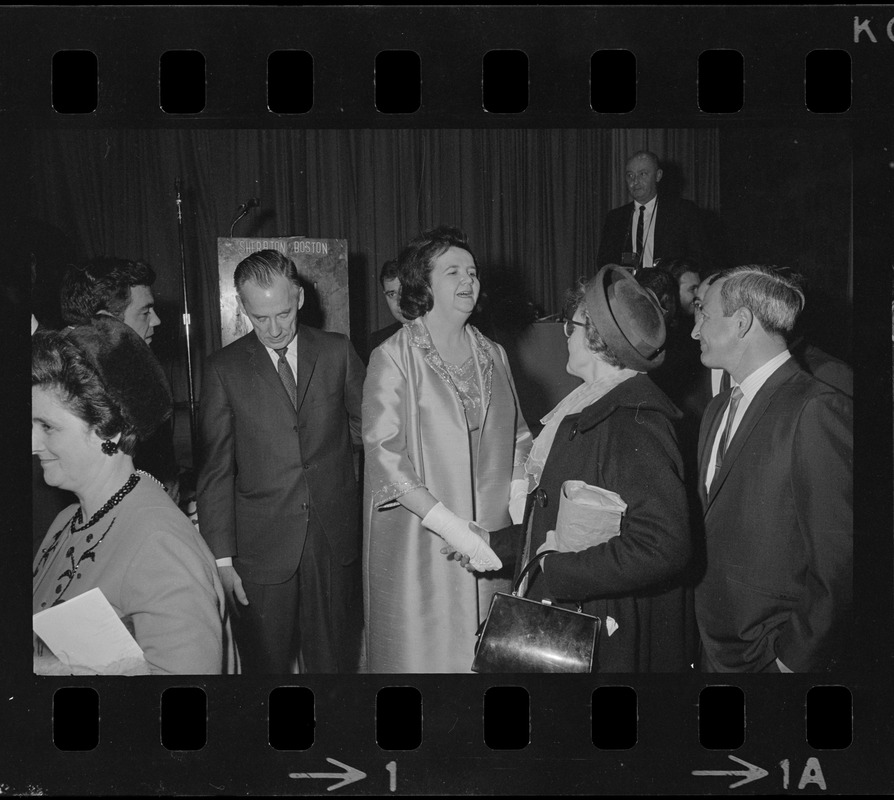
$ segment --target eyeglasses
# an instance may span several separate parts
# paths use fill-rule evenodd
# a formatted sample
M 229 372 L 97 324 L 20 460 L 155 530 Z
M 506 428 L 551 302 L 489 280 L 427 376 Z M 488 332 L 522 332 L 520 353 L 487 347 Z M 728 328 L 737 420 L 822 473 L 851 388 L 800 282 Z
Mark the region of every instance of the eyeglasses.
M 563 320 L 563 328 L 566 338 L 570 338 L 574 331 L 574 326 L 586 327 L 586 323 L 582 322 L 575 321 L 575 320 L 567 318 Z

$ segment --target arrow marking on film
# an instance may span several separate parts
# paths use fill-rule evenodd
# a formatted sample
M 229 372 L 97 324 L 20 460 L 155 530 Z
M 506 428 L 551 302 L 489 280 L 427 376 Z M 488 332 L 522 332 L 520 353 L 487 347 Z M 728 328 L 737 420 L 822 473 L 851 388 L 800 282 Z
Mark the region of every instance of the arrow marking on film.
M 768 775 L 768 771 L 732 755 L 727 757 L 747 768 L 744 770 L 693 770 L 691 774 L 695 776 L 743 776 L 741 779 L 729 786 L 730 789 L 737 787 L 762 778 Z
M 289 778 L 300 779 L 304 778 L 317 779 L 331 779 L 335 778 L 339 779 L 337 783 L 334 783 L 327 787 L 327 791 L 331 791 L 361 780 L 367 777 L 365 773 L 350 766 L 331 758 L 326 757 L 326 761 L 344 770 L 344 772 L 322 773 L 289 773 Z

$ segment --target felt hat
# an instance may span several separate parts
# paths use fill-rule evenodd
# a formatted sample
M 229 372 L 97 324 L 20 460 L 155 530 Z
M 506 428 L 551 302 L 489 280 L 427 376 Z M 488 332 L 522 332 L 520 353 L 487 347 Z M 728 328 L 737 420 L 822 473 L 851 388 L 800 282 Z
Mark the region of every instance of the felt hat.
M 119 409 L 125 422 L 134 429 L 138 439 L 147 439 L 172 413 L 172 395 L 162 367 L 143 338 L 127 325 L 111 315 L 100 314 L 93 317 L 90 324 L 69 328 L 65 333 L 65 338 L 77 347 L 96 370 L 109 398 Z
M 663 313 L 654 293 L 640 285 L 629 270 L 617 265 L 610 264 L 605 266 L 585 286 L 584 302 L 590 317 L 597 330 L 611 350 L 631 369 L 648 372 L 662 365 L 665 356 L 664 347 L 666 335 Z

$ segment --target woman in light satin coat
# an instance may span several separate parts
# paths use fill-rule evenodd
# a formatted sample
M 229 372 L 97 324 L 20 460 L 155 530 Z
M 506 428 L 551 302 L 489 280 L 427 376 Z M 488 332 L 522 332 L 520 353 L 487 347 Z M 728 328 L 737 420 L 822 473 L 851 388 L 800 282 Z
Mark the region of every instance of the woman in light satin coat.
M 363 433 L 366 457 L 364 496 L 364 589 L 368 671 L 392 673 L 470 672 L 479 622 L 486 616 L 493 592 L 509 589 L 510 572 L 487 544 L 487 532 L 520 521 L 525 495 L 524 462 L 532 441 L 519 406 L 505 351 L 467 323 L 477 301 L 480 287 L 477 266 L 460 230 L 440 227 L 413 240 L 400 255 L 401 311 L 411 321 L 372 352 L 364 388 Z

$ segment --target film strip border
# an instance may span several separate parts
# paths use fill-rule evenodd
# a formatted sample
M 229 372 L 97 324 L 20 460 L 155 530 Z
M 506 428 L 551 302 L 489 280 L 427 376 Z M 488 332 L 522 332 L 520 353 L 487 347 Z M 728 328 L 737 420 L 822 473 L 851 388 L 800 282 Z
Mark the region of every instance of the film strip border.
M 789 9 L 718 7 L 696 8 L 499 7 L 266 9 L 232 8 L 141 9 L 31 8 L 6 10 L 5 80 L 0 91 L 0 117 L 42 124 L 100 125 L 115 121 L 152 125 L 192 124 L 315 127 L 359 123 L 376 126 L 535 125 L 672 125 L 681 120 L 716 124 L 731 115 L 738 121 L 784 117 L 789 122 L 878 119 L 890 114 L 891 58 L 894 47 L 894 13 L 878 6 Z
M 490 127 L 814 124 L 849 126 L 855 133 L 854 263 L 876 263 L 888 239 L 875 192 L 879 156 L 890 151 L 894 70 L 894 9 L 876 6 L 811 8 L 603 9 L 494 8 L 388 9 L 4 9 L 0 126 L 6 133 L 33 126 L 73 128 L 116 125 L 189 127 Z M 322 792 L 543 794 L 889 792 L 892 787 L 890 545 L 868 536 L 859 544 L 856 625 L 865 636 L 865 671 L 837 683 L 789 675 L 782 685 L 748 678 L 550 679 L 422 676 L 412 681 L 370 675 L 341 680 L 300 676 L 289 686 L 249 680 L 37 681 L 23 658 L 5 657 L 3 737 L 8 746 L 0 782 L 3 793 L 285 794 Z M 96 110 L 54 108 L 52 75 L 58 53 L 92 53 L 96 67 Z M 271 110 L 270 75 L 272 53 L 310 54 L 312 93 L 307 111 Z M 166 53 L 199 53 L 203 104 L 193 112 L 166 106 L 158 82 Z M 737 59 L 743 73 L 729 84 L 742 95 L 741 109 L 705 107 L 699 73 L 705 58 Z M 815 52 L 848 64 L 849 81 L 838 74 L 836 101 L 826 110 L 809 102 L 809 59 Z M 877 283 L 861 281 L 854 291 L 864 324 L 873 331 L 888 325 L 869 304 Z M 860 511 L 857 530 L 890 529 L 890 499 Z M 494 99 L 514 101 L 508 110 L 489 106 L 484 87 L 491 52 L 526 64 L 493 69 Z M 890 467 L 858 456 L 855 484 L 881 481 L 889 494 Z M 602 69 L 629 91 L 624 102 L 593 87 Z M 882 376 L 858 372 L 856 395 L 877 398 Z M 414 54 L 420 68 L 415 80 L 400 59 L 377 70 L 380 54 Z M 417 110 L 384 109 L 391 95 L 404 98 L 419 88 Z M 7 614 L 27 620 L 27 604 L 13 596 Z M 377 93 L 389 68 L 397 90 Z M 77 98 L 83 69 L 72 69 Z M 603 57 L 622 62 L 600 67 Z
M 156 679 L 151 687 L 131 681 L 124 685 L 40 687 L 27 728 L 30 745 L 41 753 L 38 773 L 8 765 L 0 785 L 20 793 L 30 785 L 48 794 L 93 793 L 116 786 L 94 770 L 99 763 L 129 763 L 131 771 L 118 785 L 130 792 L 154 794 L 167 787 L 183 794 L 301 794 L 343 789 L 365 794 L 416 793 L 569 794 L 717 794 L 751 783 L 748 793 L 827 791 L 837 794 L 883 785 L 885 768 L 864 748 L 854 749 L 853 720 L 873 717 L 871 692 L 831 685 L 816 687 L 798 677 L 786 692 L 757 679 L 738 686 L 703 686 L 699 681 L 668 676 L 631 685 L 623 680 L 596 681 L 577 675 L 548 680 L 517 676 L 502 680 L 481 676 L 460 681 L 427 677 L 377 681 L 304 677 L 299 686 L 248 681 L 244 683 Z

